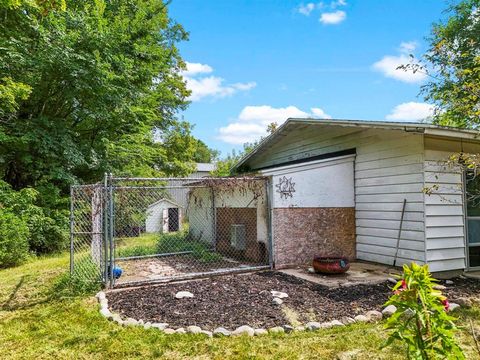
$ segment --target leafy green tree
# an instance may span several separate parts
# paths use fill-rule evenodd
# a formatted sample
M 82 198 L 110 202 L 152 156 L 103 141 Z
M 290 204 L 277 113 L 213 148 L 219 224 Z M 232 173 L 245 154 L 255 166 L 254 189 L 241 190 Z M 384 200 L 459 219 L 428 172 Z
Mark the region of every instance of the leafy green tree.
M 215 150 L 208 147 L 203 141 L 199 140 L 197 140 L 196 144 L 196 148 L 194 156 L 194 161 L 198 163 L 209 163 L 213 162 L 217 160 L 220 154 L 218 150 Z
M 436 105 L 436 115 L 434 120 L 437 124 L 460 127 L 477 128 L 480 124 L 480 0 L 465 0 L 451 6 L 448 10 L 449 16 L 447 20 L 433 25 L 432 31 L 429 40 L 430 46 L 424 57 L 424 62 L 419 64 L 410 64 L 402 67 L 427 73 L 430 81 L 422 87 L 422 91 L 425 95 L 426 100 L 432 102 Z
M 141 174 L 184 172 L 176 158 L 192 152 L 193 145 L 187 141 L 182 151 L 172 152 L 153 139 L 155 130 L 170 134 L 183 127 L 175 118 L 177 111 L 186 107 L 188 92 L 179 72 L 184 66 L 175 44 L 187 38 L 186 32 L 168 17 L 166 4 L 158 0 L 105 1 L 101 0 L 66 1 L 66 6 L 52 6 L 47 11 L 32 1 L 12 1 L 1 6 L 0 41 L 0 78 L 4 87 L 0 97 L 10 99 L 2 102 L 0 121 L 2 141 L 0 147 L 0 170 L 3 178 L 16 189 L 37 185 L 43 182 L 53 183 L 64 190 L 73 181 L 96 181 L 107 171 Z M 128 154 L 127 158 L 145 159 L 145 166 L 125 166 L 126 161 L 118 158 Z M 55 5 L 56 1 L 43 2 Z

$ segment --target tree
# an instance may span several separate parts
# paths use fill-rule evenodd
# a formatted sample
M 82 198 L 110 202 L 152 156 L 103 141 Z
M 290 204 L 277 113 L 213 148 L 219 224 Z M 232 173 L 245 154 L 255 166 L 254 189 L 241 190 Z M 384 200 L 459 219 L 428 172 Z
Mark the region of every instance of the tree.
M 193 171 L 196 140 L 191 134 L 191 126 L 177 119 L 177 112 L 186 108 L 189 92 L 181 75 L 185 66 L 175 44 L 187 39 L 187 34 L 181 26 L 168 17 L 167 2 L 155 0 L 0 0 L 0 125 L 0 179 L 8 184 L 0 188 L 0 209 L 19 206 L 6 204 L 6 199 L 20 198 L 23 189 L 35 191 L 28 217 L 23 217 L 25 211 L 13 214 L 28 222 L 30 230 L 30 251 L 43 252 L 58 248 L 65 238 L 61 233 L 67 225 L 68 188 L 71 183 L 98 182 L 106 172 L 143 176 L 185 175 Z M 52 243 L 54 229 L 58 234 L 59 240 Z
M 0 170 L 2 177 L 17 190 L 29 186 L 35 187 L 46 182 L 55 184 L 64 190 L 71 183 L 77 181 L 97 181 L 105 171 L 126 172 L 132 175 L 142 173 L 175 173 L 175 153 L 170 152 L 154 140 L 154 130 L 169 134 L 182 127 L 175 118 L 176 112 L 187 107 L 186 97 L 189 93 L 179 72 L 185 66 L 174 44 L 187 38 L 186 31 L 168 17 L 166 4 L 158 0 L 121 1 L 85 0 L 67 1 L 66 6 L 52 6 L 47 10 L 32 1 L 10 1 L 6 5 L 2 3 L 0 10 L 1 21 L 0 26 L 0 69 L 1 89 L 0 135 L 2 139 L 0 147 Z M 145 159 L 146 166 L 126 166 L 118 157 L 126 153 Z M 55 0 L 41 3 L 56 4 Z
M 197 139 L 196 144 L 196 150 L 194 156 L 194 161 L 198 163 L 209 163 L 213 162 L 217 160 L 220 154 L 218 150 L 215 150 L 208 147 L 203 141 Z
M 423 71 L 429 75 L 430 81 L 422 87 L 422 91 L 425 95 L 426 100 L 434 103 L 436 107 L 435 123 L 442 125 L 471 128 L 477 128 L 480 124 L 480 0 L 466 0 L 452 6 L 448 10 L 451 16 L 444 22 L 434 24 L 429 40 L 430 48 L 424 56 L 424 62 L 420 64 L 410 64 L 402 68 L 409 68 L 415 71 Z

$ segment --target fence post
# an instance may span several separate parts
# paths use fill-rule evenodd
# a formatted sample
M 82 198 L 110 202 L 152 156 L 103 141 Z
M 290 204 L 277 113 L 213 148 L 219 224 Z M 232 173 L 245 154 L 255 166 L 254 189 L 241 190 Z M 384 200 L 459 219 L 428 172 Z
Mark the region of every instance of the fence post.
M 110 249 L 109 276 L 110 288 L 113 288 L 114 284 L 114 272 L 113 274 L 115 264 L 114 263 L 115 259 L 114 258 L 114 212 L 113 201 L 114 203 L 113 194 L 113 186 L 112 175 L 111 172 L 108 176 L 108 216 L 108 234 Z
M 71 185 L 70 188 L 70 275 L 73 275 L 74 271 L 74 202 L 73 193 L 74 195 L 73 185 Z
M 213 240 L 213 250 L 216 251 L 217 245 L 217 216 L 216 211 L 215 194 L 213 186 L 209 189 L 211 189 L 212 203 L 213 229 L 212 228 Z
M 109 249 L 108 242 L 108 218 L 107 209 L 108 205 L 107 194 L 107 173 L 104 174 L 104 179 L 102 187 L 102 210 L 103 232 L 103 238 L 104 254 L 102 274 L 102 278 L 104 286 L 108 288 L 108 278 L 109 274 L 108 269 Z

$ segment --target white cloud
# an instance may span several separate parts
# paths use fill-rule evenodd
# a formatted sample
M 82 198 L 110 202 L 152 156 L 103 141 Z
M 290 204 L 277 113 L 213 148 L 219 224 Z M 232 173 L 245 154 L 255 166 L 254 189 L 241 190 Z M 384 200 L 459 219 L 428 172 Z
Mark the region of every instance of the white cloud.
M 185 76 L 192 76 L 197 75 L 203 73 L 209 73 L 213 72 L 213 68 L 208 65 L 199 63 L 194 63 L 186 62 L 186 67 L 188 68 L 184 71 L 182 71 L 182 75 Z
M 401 65 L 406 65 L 412 63 L 417 65 L 419 60 L 409 55 L 413 53 L 417 46 L 416 42 L 401 42 L 399 49 L 400 55 L 387 55 L 372 65 L 373 69 L 382 73 L 384 76 L 408 83 L 418 83 L 424 81 L 427 76 L 425 73 L 420 71 L 414 72 L 410 69 L 406 70 L 397 68 Z
M 248 91 L 256 86 L 256 82 L 238 83 L 224 85 L 224 79 L 220 77 L 212 75 L 206 76 L 201 76 L 204 74 L 209 74 L 213 72 L 213 68 L 206 64 L 186 62 L 187 69 L 181 73 L 185 80 L 187 87 L 191 92 L 189 100 L 194 101 L 198 101 L 206 97 L 215 97 L 220 98 L 230 96 L 240 91 Z
M 398 121 L 410 121 L 414 122 L 428 119 L 432 117 L 434 113 L 434 106 L 430 104 L 425 103 L 413 102 L 407 102 L 398 105 L 393 108 L 390 114 L 389 113 L 386 117 L 387 120 Z
M 266 128 L 270 123 L 275 122 L 279 125 L 284 122 L 287 118 L 294 117 L 306 118 L 308 117 L 328 119 L 332 117 L 319 108 L 311 108 L 310 113 L 301 110 L 294 106 L 289 106 L 282 108 L 277 108 L 267 105 L 261 106 L 248 106 L 244 107 L 236 119 L 225 127 L 221 127 L 218 132 L 218 138 L 225 142 L 238 145 L 257 140 L 262 136 L 266 136 Z
M 346 14 L 344 11 L 338 10 L 334 12 L 330 12 L 322 13 L 319 20 L 322 23 L 326 25 L 331 25 L 338 24 L 345 20 L 346 18 Z
M 338 1 L 333 1 L 330 3 L 330 7 L 334 9 L 335 8 L 341 6 L 346 6 L 347 4 L 345 0 L 336 0 Z
M 417 43 L 414 41 L 410 41 L 412 42 L 401 42 L 400 46 L 399 48 L 400 52 L 407 54 L 413 53 L 416 49 L 417 47 Z
M 311 12 L 315 9 L 315 4 L 313 3 L 309 3 L 305 5 L 301 4 L 298 8 L 298 12 L 303 15 L 308 16 L 309 16 Z

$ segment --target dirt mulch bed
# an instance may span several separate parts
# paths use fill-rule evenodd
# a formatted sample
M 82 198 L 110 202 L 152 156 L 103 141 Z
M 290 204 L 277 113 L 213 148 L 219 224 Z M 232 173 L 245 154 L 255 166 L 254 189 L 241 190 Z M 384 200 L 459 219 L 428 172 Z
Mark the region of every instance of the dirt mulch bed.
M 359 285 L 335 289 L 331 289 L 282 273 L 269 271 L 250 274 L 225 276 L 173 284 L 146 287 L 109 293 L 107 296 L 112 310 L 125 316 L 152 322 L 168 322 L 172 328 L 195 325 L 212 330 L 219 326 L 233 329 L 242 325 L 249 325 L 253 327 L 270 327 L 292 323 L 304 323 L 310 321 L 324 321 L 338 319 L 344 316 L 352 316 L 374 309 L 380 310 L 390 293 L 389 285 L 385 283 L 374 285 Z M 271 290 L 286 292 L 290 297 L 285 298 L 282 306 L 273 305 Z M 194 298 L 175 299 L 175 294 L 179 291 L 189 291 L 194 294 Z
M 165 322 L 174 328 L 196 325 L 209 330 L 222 326 L 232 330 L 241 325 L 249 325 L 253 327 L 270 327 L 288 324 L 296 325 L 310 321 L 328 321 L 346 316 L 352 317 L 370 310 L 381 310 L 382 306 L 391 294 L 392 284 L 388 283 L 356 285 L 332 289 L 278 272 L 268 271 L 250 274 L 223 276 L 200 280 L 123 290 L 107 294 L 111 309 L 125 316 L 152 322 Z M 480 290 L 480 281 L 468 279 L 455 279 L 453 285 L 448 285 L 445 293 L 450 298 L 479 296 Z M 271 290 L 286 292 L 289 296 L 281 306 L 272 304 Z M 175 299 L 175 294 L 179 291 L 189 291 L 194 294 L 194 298 Z

